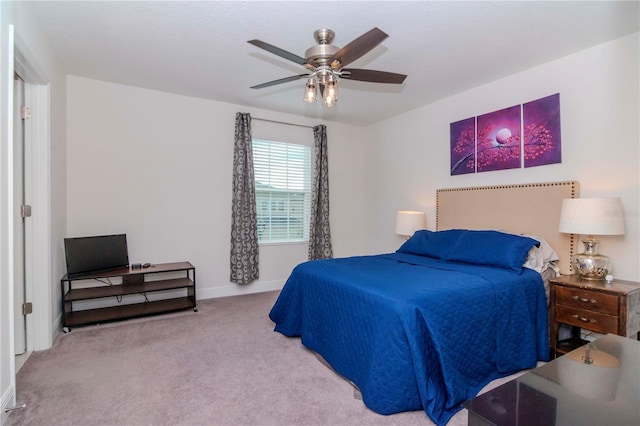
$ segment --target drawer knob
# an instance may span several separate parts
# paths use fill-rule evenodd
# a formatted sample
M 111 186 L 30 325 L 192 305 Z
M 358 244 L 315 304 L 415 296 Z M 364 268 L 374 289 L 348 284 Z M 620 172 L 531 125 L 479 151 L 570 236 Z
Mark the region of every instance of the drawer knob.
M 577 319 L 583 322 L 596 323 L 597 321 L 596 319 L 592 319 L 584 317 L 580 317 L 579 315 L 575 314 L 574 314 L 571 316 L 575 319 Z
M 576 295 L 572 297 L 575 300 L 577 300 L 584 303 L 588 303 L 593 304 L 597 303 L 597 300 L 594 299 L 582 298 Z

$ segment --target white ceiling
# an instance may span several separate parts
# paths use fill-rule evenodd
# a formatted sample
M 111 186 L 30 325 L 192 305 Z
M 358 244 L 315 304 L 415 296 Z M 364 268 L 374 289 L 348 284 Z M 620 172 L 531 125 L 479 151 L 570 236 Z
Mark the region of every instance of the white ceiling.
M 360 125 L 366 125 L 595 45 L 638 31 L 640 19 L 639 2 L 549 1 L 526 2 L 390 1 L 308 1 L 286 2 L 264 1 L 172 1 L 158 2 L 48 1 L 29 4 L 40 27 L 44 32 L 67 74 L 259 108 Z M 408 74 L 404 85 L 391 85 L 341 80 L 340 99 L 334 108 L 328 109 L 320 102 L 309 104 L 302 102 L 304 79 L 262 89 L 249 89 L 253 85 L 305 72 L 304 68 L 247 43 L 251 39 L 259 39 L 300 56 L 315 43 L 313 33 L 316 29 L 329 28 L 336 32 L 335 45 L 341 47 L 375 26 L 390 36 L 373 50 L 348 66 Z

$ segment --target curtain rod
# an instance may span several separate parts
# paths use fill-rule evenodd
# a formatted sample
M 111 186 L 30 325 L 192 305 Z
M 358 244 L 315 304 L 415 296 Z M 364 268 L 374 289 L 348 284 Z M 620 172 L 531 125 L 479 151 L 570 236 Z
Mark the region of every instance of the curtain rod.
M 255 120 L 269 122 L 280 124 L 295 126 L 309 128 L 313 129 L 313 126 L 310 126 L 292 123 L 285 122 L 267 119 L 266 119 L 255 117 L 252 116 L 252 120 Z

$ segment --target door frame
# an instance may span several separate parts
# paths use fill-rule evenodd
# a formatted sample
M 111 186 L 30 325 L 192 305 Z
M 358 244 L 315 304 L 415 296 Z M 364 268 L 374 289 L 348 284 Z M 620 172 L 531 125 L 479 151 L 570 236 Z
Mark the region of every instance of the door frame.
M 28 201 L 32 206 L 31 226 L 27 227 L 25 259 L 26 300 L 33 303 L 33 313 L 26 318 L 27 332 L 27 351 L 48 349 L 52 346 L 54 328 L 52 299 L 56 281 L 52 276 L 51 243 L 51 170 L 50 126 L 50 85 L 45 73 L 41 69 L 36 58 L 16 30 L 14 34 L 14 71 L 20 75 L 25 83 L 25 103 L 31 107 L 33 117 L 25 123 L 25 144 L 30 154 L 25 160 L 25 169 L 28 173 L 25 178 L 26 192 L 32 194 Z

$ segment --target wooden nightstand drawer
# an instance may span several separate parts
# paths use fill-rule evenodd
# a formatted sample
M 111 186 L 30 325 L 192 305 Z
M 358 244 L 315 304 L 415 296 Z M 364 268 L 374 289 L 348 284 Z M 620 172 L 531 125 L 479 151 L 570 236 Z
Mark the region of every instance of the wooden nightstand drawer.
M 574 307 L 556 304 L 555 321 L 579 327 L 583 327 L 596 332 L 618 334 L 619 317 L 599 312 L 592 311 L 585 309 L 577 309 Z
M 582 333 L 583 330 L 601 333 L 608 333 L 640 339 L 640 282 L 614 280 L 610 282 L 600 281 L 584 280 L 574 275 L 568 275 L 550 279 L 550 295 L 549 306 L 551 322 L 550 327 L 550 349 L 552 357 L 568 353 L 572 350 L 587 343 Z M 562 324 L 571 326 L 571 336 L 559 340 L 559 330 Z
M 575 288 L 570 288 L 561 286 L 557 286 L 556 291 L 556 303 L 571 307 L 578 309 L 585 309 L 599 311 L 597 312 L 618 316 L 619 314 L 619 298 L 617 295 L 605 294 L 601 292 Z

